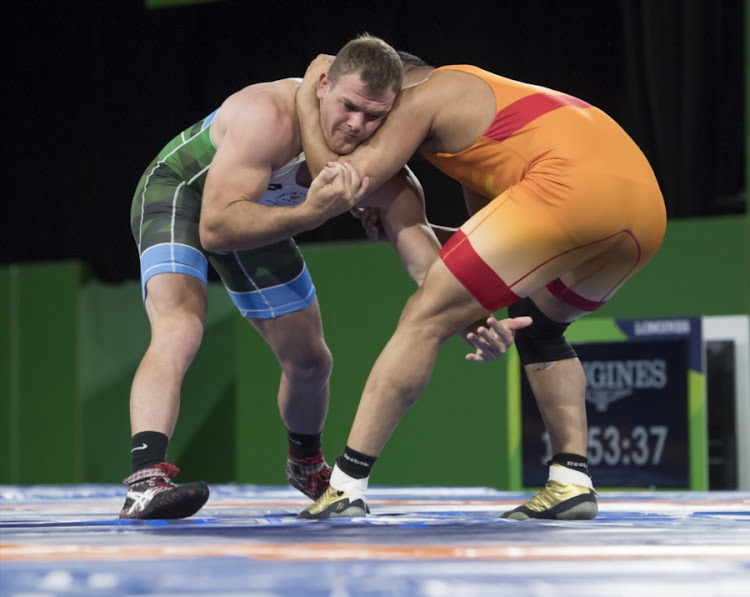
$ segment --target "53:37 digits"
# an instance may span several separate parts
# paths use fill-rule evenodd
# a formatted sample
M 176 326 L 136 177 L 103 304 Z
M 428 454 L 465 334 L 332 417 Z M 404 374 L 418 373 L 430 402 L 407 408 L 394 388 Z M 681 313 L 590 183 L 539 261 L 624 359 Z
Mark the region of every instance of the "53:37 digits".
M 588 430 L 588 460 L 590 466 L 597 466 L 603 464 L 611 466 L 640 466 L 649 465 L 656 466 L 660 464 L 669 430 L 666 425 L 652 425 L 647 427 L 643 425 L 638 425 L 630 429 L 609 425 L 604 427 L 598 426 L 590 426 Z M 542 459 L 542 464 L 546 464 L 552 457 L 552 450 L 547 432 L 542 435 L 545 453 Z

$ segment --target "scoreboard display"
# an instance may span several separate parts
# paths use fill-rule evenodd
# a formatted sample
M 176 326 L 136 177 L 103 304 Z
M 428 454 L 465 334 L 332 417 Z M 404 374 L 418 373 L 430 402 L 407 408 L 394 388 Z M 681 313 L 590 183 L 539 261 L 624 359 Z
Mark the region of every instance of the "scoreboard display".
M 676 318 L 653 320 L 580 320 L 565 335 L 577 352 L 586 374 L 586 405 L 588 424 L 588 449 L 589 471 L 596 488 L 707 489 L 706 417 L 700 318 Z M 528 382 L 518 363 L 520 379 L 520 424 L 522 485 L 529 488 L 543 486 L 547 479 L 549 461 L 552 456 L 551 446 Z

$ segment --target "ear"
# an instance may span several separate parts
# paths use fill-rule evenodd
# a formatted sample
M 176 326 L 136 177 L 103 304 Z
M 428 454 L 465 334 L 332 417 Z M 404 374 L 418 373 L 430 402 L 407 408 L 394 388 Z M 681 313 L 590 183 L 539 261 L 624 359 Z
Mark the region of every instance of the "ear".
M 331 80 L 327 72 L 321 74 L 318 83 L 318 87 L 316 93 L 317 98 L 322 100 L 326 95 L 331 86 Z

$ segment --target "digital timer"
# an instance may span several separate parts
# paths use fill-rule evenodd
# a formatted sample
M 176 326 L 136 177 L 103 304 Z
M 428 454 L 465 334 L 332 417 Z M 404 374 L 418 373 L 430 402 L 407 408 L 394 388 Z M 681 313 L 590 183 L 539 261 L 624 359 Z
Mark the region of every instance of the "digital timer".
M 589 471 L 596 487 L 645 487 L 690 488 L 688 434 L 688 348 L 686 340 L 680 338 L 669 340 L 574 344 L 586 374 L 586 404 L 588 423 L 588 451 Z M 523 485 L 530 487 L 545 485 L 548 472 L 547 464 L 552 457 L 552 448 L 530 388 L 524 375 L 521 388 Z
M 621 428 L 614 425 L 609 425 L 603 428 L 599 426 L 588 426 L 588 452 L 587 456 L 590 467 L 596 467 L 603 463 L 609 466 L 643 466 L 647 464 L 654 466 L 660 465 L 669 430 L 666 425 L 652 425 L 648 427 L 640 425 L 630 428 Z M 545 451 L 540 463 L 545 465 L 553 456 L 548 434 L 545 430 L 541 439 Z

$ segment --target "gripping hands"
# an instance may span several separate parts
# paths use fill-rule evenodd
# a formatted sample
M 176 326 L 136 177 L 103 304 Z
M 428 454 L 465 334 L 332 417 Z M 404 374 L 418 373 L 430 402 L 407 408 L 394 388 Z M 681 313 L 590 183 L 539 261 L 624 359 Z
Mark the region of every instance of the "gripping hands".
M 308 213 L 309 228 L 317 227 L 329 219 L 353 208 L 367 192 L 369 184 L 369 178 L 361 179 L 355 168 L 350 163 L 328 162 L 327 166 L 316 176 L 311 185 L 305 201 L 302 205 Z

